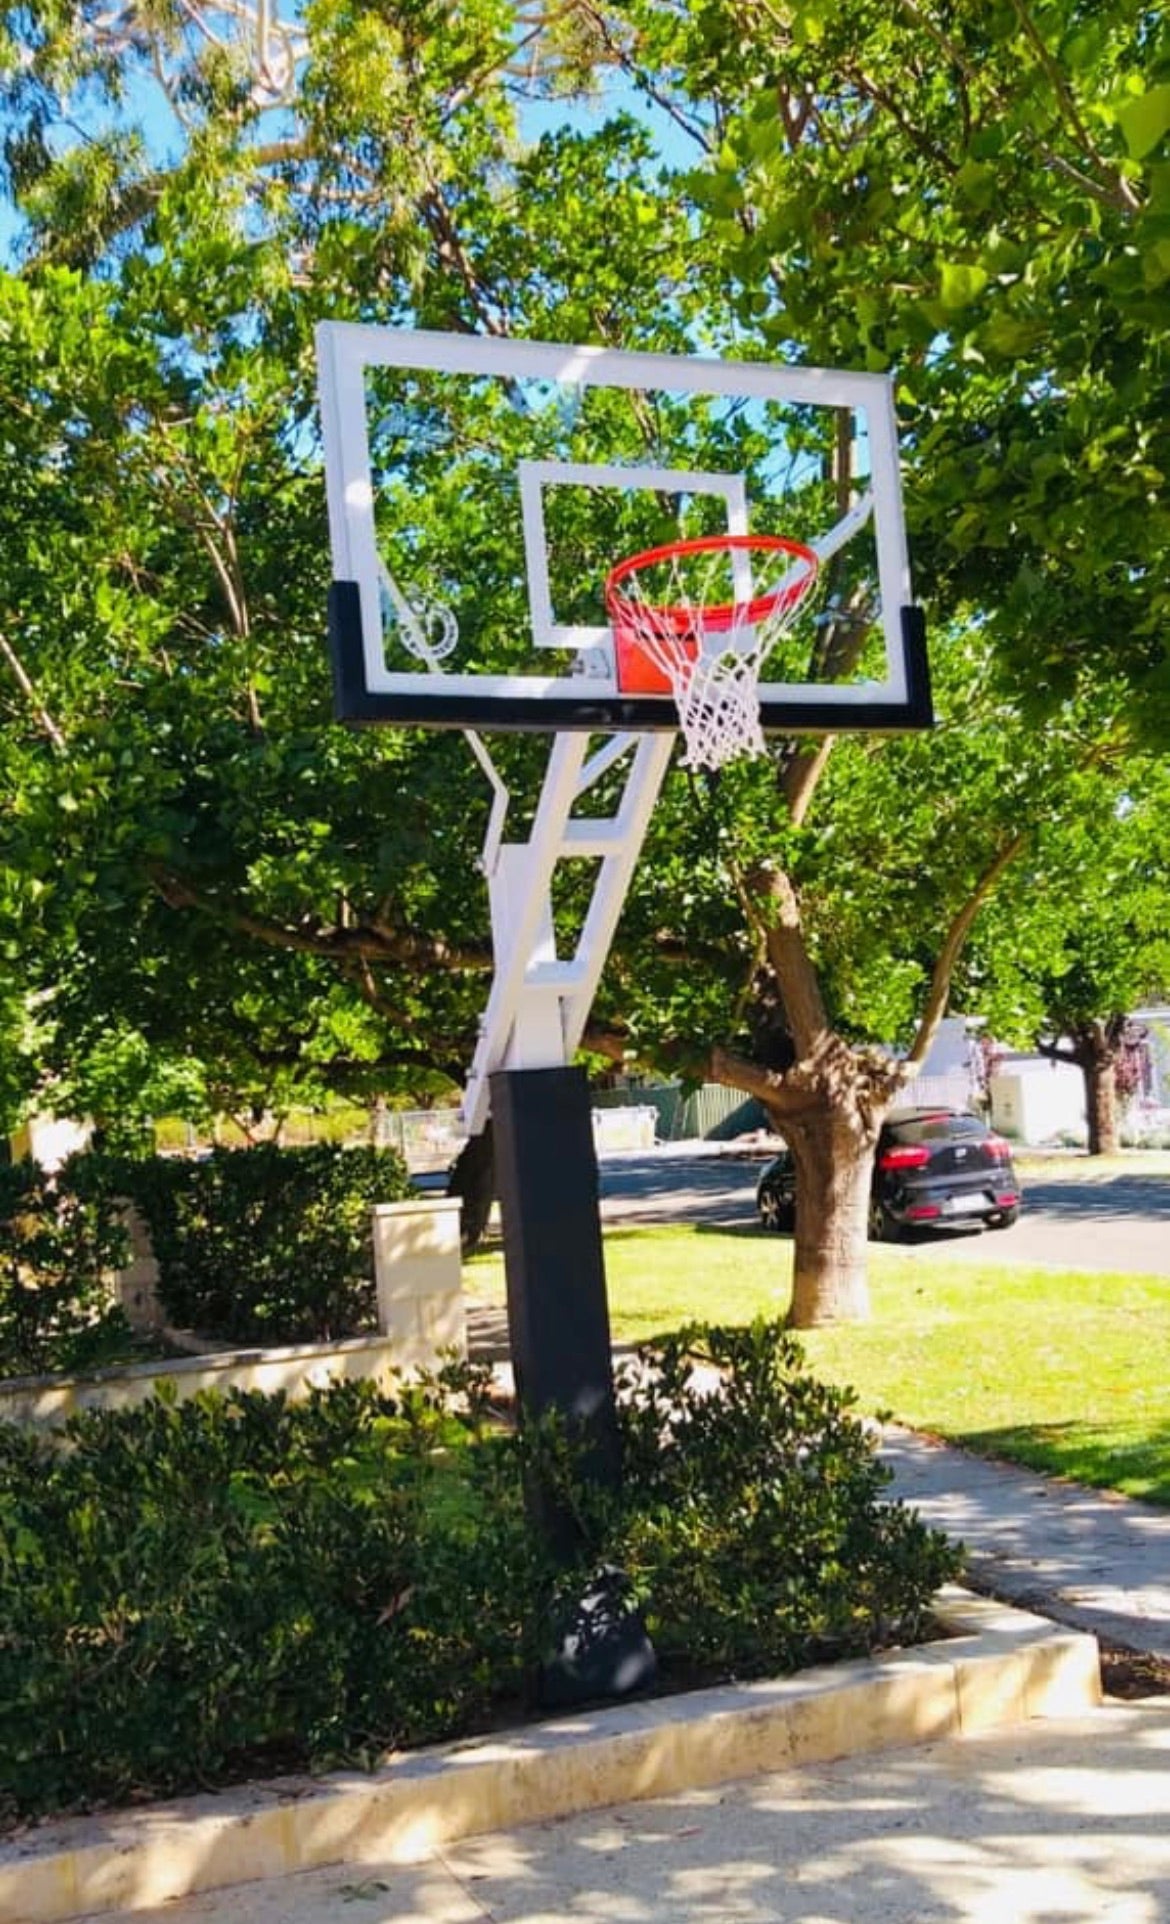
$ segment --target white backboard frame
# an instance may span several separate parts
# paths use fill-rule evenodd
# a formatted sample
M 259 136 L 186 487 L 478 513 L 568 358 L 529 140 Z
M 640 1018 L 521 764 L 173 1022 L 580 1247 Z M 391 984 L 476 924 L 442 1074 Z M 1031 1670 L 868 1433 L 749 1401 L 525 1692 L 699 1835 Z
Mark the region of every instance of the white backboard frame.
M 414 721 L 439 726 L 562 728 L 671 727 L 676 723 L 670 696 L 622 697 L 596 646 L 605 630 L 557 629 L 542 552 L 531 580 L 534 647 L 592 648 L 585 662 L 525 675 L 491 675 L 395 668 L 387 662 L 367 418 L 366 369 L 381 367 L 517 381 L 530 380 L 848 408 L 863 418 L 869 454 L 881 627 L 887 668 L 882 681 L 819 684 L 761 683 L 761 712 L 765 728 L 878 728 L 927 725 L 930 719 L 920 618 L 913 604 L 901 491 L 892 376 L 435 332 L 343 322 L 323 322 L 316 335 L 330 533 L 335 580 L 331 619 L 338 713 L 353 722 Z M 645 474 L 669 475 L 681 489 L 723 494 L 730 515 L 741 512 L 742 480 L 737 476 L 594 465 L 588 485 L 640 485 Z M 572 475 L 572 464 L 530 463 L 524 539 L 536 538 L 541 487 Z

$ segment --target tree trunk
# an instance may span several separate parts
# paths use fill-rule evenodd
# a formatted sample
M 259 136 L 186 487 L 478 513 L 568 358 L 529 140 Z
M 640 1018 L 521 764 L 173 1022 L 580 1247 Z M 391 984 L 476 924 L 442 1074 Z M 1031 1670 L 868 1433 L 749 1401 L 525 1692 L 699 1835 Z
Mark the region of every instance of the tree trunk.
M 806 943 L 798 892 L 790 875 L 769 860 L 759 861 L 743 878 L 744 899 L 776 991 L 791 1056 L 789 1067 L 771 1069 L 716 1047 L 710 1059 L 713 1076 L 760 1098 L 791 1148 L 796 1164 L 796 1222 L 793 1294 L 787 1322 L 794 1328 L 868 1319 L 870 1311 L 867 1278 L 867 1232 L 872 1164 L 881 1125 L 896 1095 L 924 1060 L 945 1012 L 953 971 L 979 908 L 1026 840 L 1023 831 L 994 851 L 977 883 L 945 929 L 916 1036 L 909 1055 L 898 1062 L 879 1048 L 852 1046 L 832 1029 L 812 955 Z M 808 795 L 801 793 L 801 818 Z
M 797 1188 L 792 1299 L 786 1321 L 795 1329 L 869 1320 L 870 1304 L 867 1275 L 868 1207 L 876 1128 L 863 1125 L 852 1105 L 831 1109 L 827 1104 L 823 1111 L 802 1118 L 798 1126 L 786 1120 L 784 1130 L 796 1162 Z
M 870 1181 L 878 1136 L 888 1109 L 906 1080 L 908 1068 L 877 1049 L 851 1046 L 827 1029 L 804 1059 L 785 1071 L 773 1070 L 719 1048 L 712 1053 L 711 1068 L 716 1078 L 756 1096 L 791 1149 L 796 1165 L 796 1211 L 793 1290 L 787 1321 L 794 1328 L 867 1320 L 870 1312 L 867 1278 L 867 1236 Z
M 462 1199 L 461 1228 L 461 1244 L 464 1255 L 470 1254 L 479 1246 L 487 1226 L 495 1191 L 492 1131 L 490 1121 L 483 1131 L 467 1140 L 452 1167 L 448 1182 L 447 1195 Z
M 1117 1068 L 1128 1024 L 1124 1016 L 1069 1024 L 1067 1045 L 1040 1043 L 1040 1052 L 1051 1060 L 1071 1063 L 1080 1069 L 1084 1080 L 1089 1155 L 1114 1155 L 1119 1150 L 1119 1114 Z
M 1093 1155 L 1112 1155 L 1117 1153 L 1119 1146 L 1115 1055 L 1111 1050 L 1084 1052 L 1081 1063 L 1085 1083 L 1088 1138 L 1088 1154 Z

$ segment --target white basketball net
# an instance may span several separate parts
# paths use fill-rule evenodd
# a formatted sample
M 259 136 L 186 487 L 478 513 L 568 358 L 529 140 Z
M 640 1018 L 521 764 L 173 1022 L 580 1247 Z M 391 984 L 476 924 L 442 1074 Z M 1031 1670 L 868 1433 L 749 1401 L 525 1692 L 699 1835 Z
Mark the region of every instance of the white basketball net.
M 686 746 L 684 767 L 717 769 L 736 756 L 762 754 L 765 744 L 760 718 L 758 689 L 762 661 L 791 626 L 816 578 L 819 558 L 807 545 L 771 537 L 723 536 L 673 544 L 622 563 L 610 575 L 605 589 L 621 676 L 621 660 L 640 653 L 668 679 Z

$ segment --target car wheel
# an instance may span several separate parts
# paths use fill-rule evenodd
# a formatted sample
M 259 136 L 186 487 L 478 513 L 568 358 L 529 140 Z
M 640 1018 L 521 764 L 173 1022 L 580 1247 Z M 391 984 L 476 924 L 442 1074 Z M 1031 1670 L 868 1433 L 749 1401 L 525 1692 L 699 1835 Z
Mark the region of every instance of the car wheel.
M 903 1228 L 891 1214 L 884 1204 L 876 1199 L 870 1201 L 868 1216 L 868 1234 L 870 1240 L 882 1242 L 896 1242 L 902 1240 Z
M 1019 1205 L 1015 1205 L 1002 1209 L 995 1214 L 985 1219 L 987 1227 L 994 1230 L 1003 1230 L 1011 1227 L 1018 1221 L 1020 1213 Z
M 761 1224 L 767 1230 L 779 1232 L 791 1231 L 794 1226 L 794 1209 L 773 1193 L 767 1192 L 759 1198 L 758 1205 Z

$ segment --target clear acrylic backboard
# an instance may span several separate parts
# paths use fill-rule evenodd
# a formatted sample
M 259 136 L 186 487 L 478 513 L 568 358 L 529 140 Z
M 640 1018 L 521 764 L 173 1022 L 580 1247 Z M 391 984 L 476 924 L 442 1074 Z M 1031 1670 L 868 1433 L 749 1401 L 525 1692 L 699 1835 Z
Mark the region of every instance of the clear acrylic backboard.
M 679 720 L 668 682 L 631 674 L 617 658 L 605 604 L 605 581 L 617 562 L 664 543 L 721 534 L 796 538 L 819 557 L 818 586 L 761 670 L 760 721 L 766 732 L 882 731 L 929 726 L 931 710 L 921 612 L 912 604 L 891 381 L 886 375 L 329 322 L 318 327 L 317 344 L 334 581 L 329 612 L 337 715 L 348 722 L 548 731 L 676 729 Z M 731 593 L 752 600 L 751 549 L 737 545 Z

